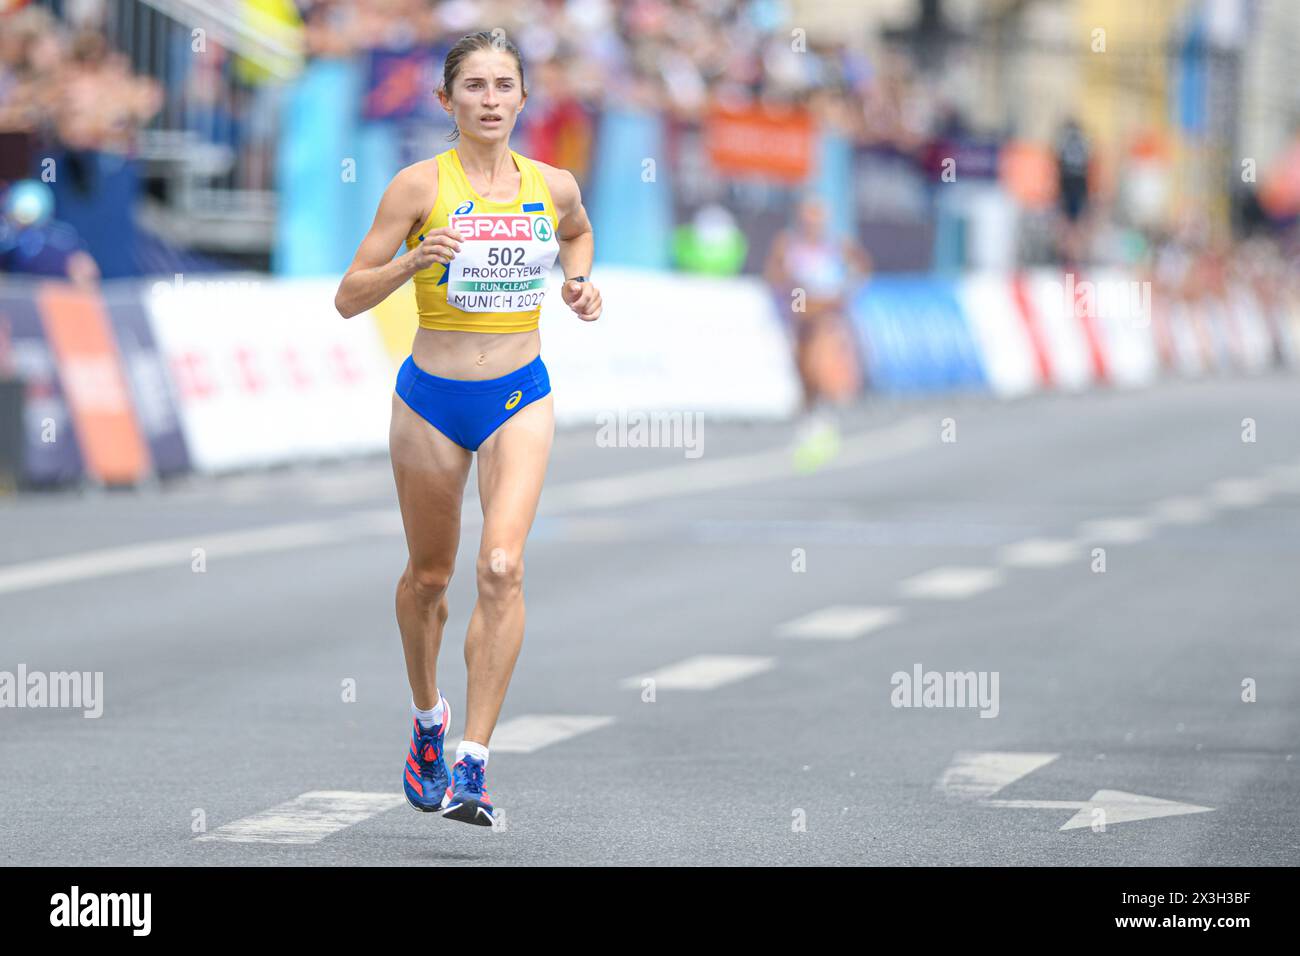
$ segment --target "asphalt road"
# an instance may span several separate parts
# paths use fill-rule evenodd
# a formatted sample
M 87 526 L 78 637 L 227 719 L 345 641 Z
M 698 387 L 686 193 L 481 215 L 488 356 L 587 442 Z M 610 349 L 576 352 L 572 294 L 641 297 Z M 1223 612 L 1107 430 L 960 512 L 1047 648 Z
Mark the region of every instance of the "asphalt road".
M 675 449 L 597 448 L 594 428 L 561 433 L 527 555 L 527 634 L 487 774 L 506 825 L 495 832 L 411 812 L 399 790 L 410 717 L 392 594 L 405 557 L 387 459 L 179 483 L 139 491 L 25 496 L 0 503 L 0 670 L 103 672 L 103 716 L 90 720 L 74 709 L 0 709 L 0 864 L 451 864 L 1294 865 L 1300 862 L 1300 654 L 1297 650 L 1300 567 L 1300 384 L 1288 377 L 996 402 L 982 397 L 871 405 L 853 411 L 840 459 L 811 476 L 791 469 L 789 426 L 705 422 L 702 457 Z M 997 677 L 995 706 L 894 707 L 895 674 L 916 669 Z M 453 706 L 463 704 L 462 638 L 472 605 L 476 502 L 469 502 L 440 677 Z M 194 571 L 194 547 L 206 553 L 206 571 Z

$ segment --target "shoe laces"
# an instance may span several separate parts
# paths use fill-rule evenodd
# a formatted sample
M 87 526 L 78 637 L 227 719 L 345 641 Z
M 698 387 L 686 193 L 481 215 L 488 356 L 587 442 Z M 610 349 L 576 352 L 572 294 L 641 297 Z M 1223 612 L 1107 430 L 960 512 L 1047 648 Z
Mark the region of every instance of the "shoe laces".
M 456 774 L 457 790 L 468 792 L 473 795 L 482 794 L 484 785 L 484 768 L 482 764 L 476 761 L 463 760 L 456 764 Z
M 423 770 L 422 776 L 433 776 L 437 763 L 441 758 L 441 746 L 435 728 L 426 729 L 421 726 L 417 746 L 418 754 Z

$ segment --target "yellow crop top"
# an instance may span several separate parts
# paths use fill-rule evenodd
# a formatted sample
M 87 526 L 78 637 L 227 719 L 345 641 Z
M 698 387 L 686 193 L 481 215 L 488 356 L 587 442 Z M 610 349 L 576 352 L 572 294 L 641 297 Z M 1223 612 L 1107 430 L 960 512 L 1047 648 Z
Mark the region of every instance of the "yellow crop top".
M 530 159 L 510 150 L 521 175 L 520 191 L 513 201 L 487 202 L 471 188 L 455 147 L 438 154 L 438 189 L 436 201 L 419 235 L 449 224 L 461 233 L 462 246 L 450 264 L 437 263 L 413 276 L 420 327 L 432 329 L 500 333 L 536 330 L 546 286 L 559 250 L 557 236 L 558 220 L 551 194 L 540 170 Z M 406 238 L 407 250 L 414 248 L 421 240 L 416 236 Z

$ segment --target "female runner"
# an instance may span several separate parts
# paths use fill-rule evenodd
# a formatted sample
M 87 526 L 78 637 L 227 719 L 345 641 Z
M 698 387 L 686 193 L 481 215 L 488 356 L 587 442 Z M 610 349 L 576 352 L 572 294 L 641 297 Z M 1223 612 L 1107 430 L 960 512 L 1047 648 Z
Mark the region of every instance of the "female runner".
M 792 308 L 792 291 L 803 290 L 803 309 L 792 311 L 795 363 L 804 393 L 803 416 L 795 453 L 795 464 L 802 470 L 813 470 L 838 453 L 839 430 L 831 409 L 847 405 L 863 384 L 849 314 L 850 295 L 871 272 L 871 256 L 853 237 L 837 237 L 830 228 L 829 213 L 825 201 L 809 193 L 799 203 L 795 226 L 777 233 L 765 266 L 765 276 L 784 308 Z
M 412 695 L 412 735 L 403 770 L 404 794 L 415 809 L 490 827 L 497 816 L 483 783 L 491 739 L 521 645 L 526 620 L 522 589 L 524 544 L 536 512 L 553 436 L 553 403 L 547 371 L 540 356 L 538 319 L 548 277 L 557 257 L 564 273 L 563 300 L 583 321 L 601 316 L 601 295 L 588 279 L 594 251 L 592 230 L 572 173 L 527 158 L 509 148 L 510 135 L 527 97 L 521 53 L 504 36 L 483 31 L 459 39 L 446 58 L 439 102 L 457 124 L 458 144 L 395 175 L 336 295 L 336 308 L 346 318 L 373 307 L 413 276 L 420 326 L 396 380 L 389 446 L 410 559 L 397 583 L 396 612 Z M 450 775 L 442 754 L 452 710 L 438 688 L 436 662 L 448 613 L 447 593 L 459 542 L 463 490 L 474 451 L 478 453 L 478 483 L 484 523 L 476 562 L 477 596 L 464 645 L 468 677 L 465 730 Z M 404 240 L 407 252 L 393 258 Z

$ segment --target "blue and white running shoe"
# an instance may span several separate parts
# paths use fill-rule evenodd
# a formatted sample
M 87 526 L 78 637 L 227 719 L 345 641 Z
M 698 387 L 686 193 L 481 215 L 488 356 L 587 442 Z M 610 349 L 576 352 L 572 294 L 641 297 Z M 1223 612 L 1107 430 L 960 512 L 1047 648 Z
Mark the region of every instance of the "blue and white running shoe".
M 447 788 L 443 803 L 443 817 L 480 826 L 494 826 L 496 819 L 496 814 L 488 794 L 484 788 L 485 763 L 470 755 L 465 755 L 452 767 L 453 783 Z
M 451 721 L 450 705 L 445 698 L 440 698 L 444 711 L 441 724 L 430 728 L 424 728 L 416 717 L 412 717 L 413 726 L 412 737 L 404 768 L 404 791 L 408 802 L 414 809 L 424 812 L 440 812 L 443 806 L 445 794 L 449 789 L 450 779 L 443 752 L 445 737 Z

